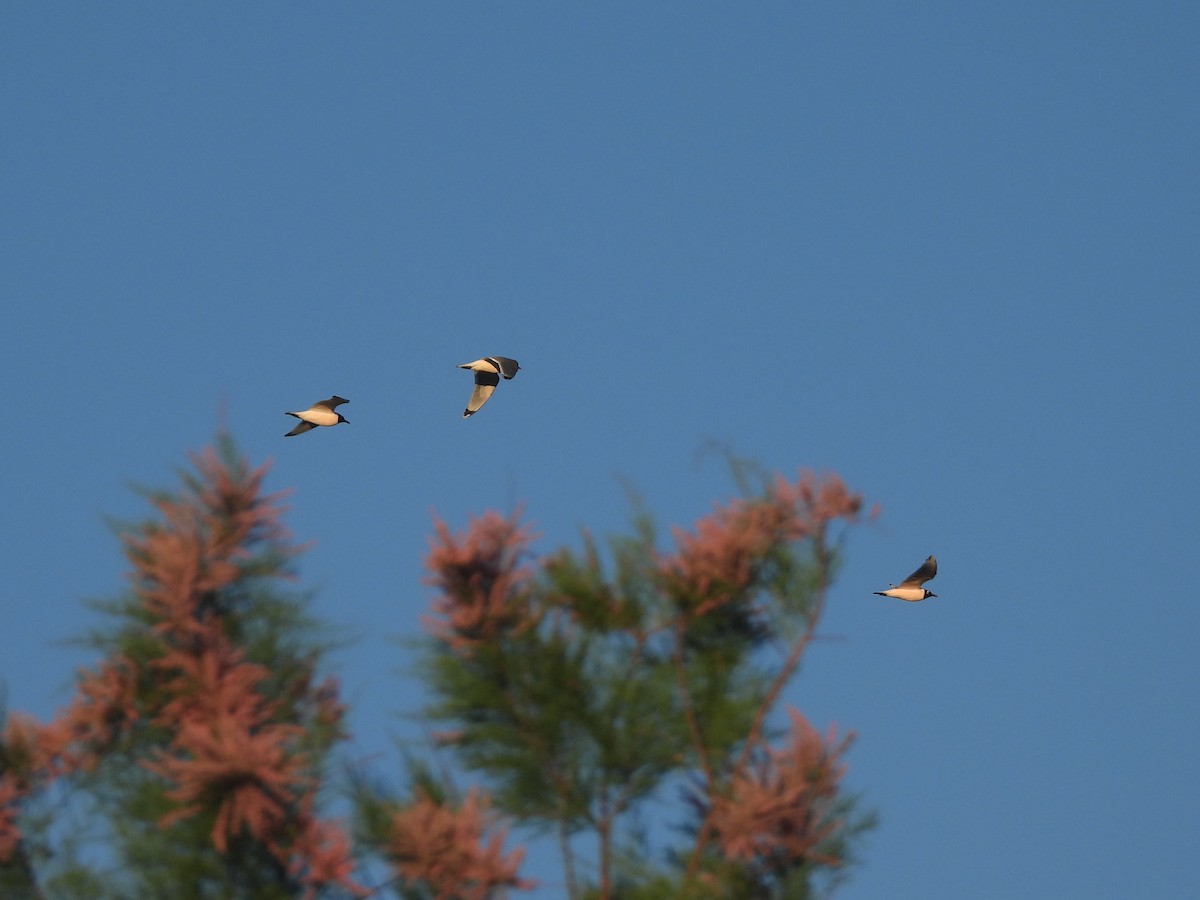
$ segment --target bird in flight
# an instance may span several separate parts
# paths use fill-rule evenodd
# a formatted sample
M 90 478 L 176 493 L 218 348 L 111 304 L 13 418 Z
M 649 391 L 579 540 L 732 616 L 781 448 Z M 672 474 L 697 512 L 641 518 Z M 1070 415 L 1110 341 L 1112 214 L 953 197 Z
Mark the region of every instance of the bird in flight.
M 479 359 L 468 364 L 459 364 L 459 368 L 471 370 L 475 373 L 475 385 L 469 401 L 463 413 L 463 418 L 468 418 L 480 409 L 491 396 L 499 382 L 501 376 L 507 380 L 513 379 L 520 367 L 515 359 L 498 356 Z
M 302 420 L 284 436 L 295 436 L 306 432 L 318 426 L 334 426 L 341 423 L 350 423 L 343 416 L 335 411 L 336 407 L 349 401 L 336 395 L 328 399 L 317 402 L 307 409 L 299 412 L 290 412 L 284 413 Z
M 890 597 L 911 602 L 917 602 L 930 597 L 939 596 L 921 586 L 926 582 L 934 578 L 937 573 L 937 563 L 935 557 L 931 555 L 926 559 L 924 563 L 898 586 L 891 586 L 889 590 L 872 593 L 877 595 Z

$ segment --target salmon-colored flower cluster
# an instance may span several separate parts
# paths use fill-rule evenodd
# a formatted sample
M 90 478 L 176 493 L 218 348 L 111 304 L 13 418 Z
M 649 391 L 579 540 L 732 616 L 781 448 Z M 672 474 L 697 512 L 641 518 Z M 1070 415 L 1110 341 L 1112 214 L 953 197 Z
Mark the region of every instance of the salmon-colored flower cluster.
M 825 474 L 819 478 L 810 471 L 802 471 L 795 482 L 789 482 L 781 476 L 776 477 L 775 492 L 781 496 L 788 498 L 797 509 L 801 517 L 806 520 L 809 531 L 818 531 L 835 519 L 856 520 L 861 513 L 863 502 L 861 494 L 851 492 L 837 473 Z M 877 514 L 878 510 L 873 508 L 871 515 Z
M 56 776 L 95 766 L 109 747 L 130 731 L 162 729 L 169 736 L 141 764 L 166 782 L 166 796 L 180 804 L 160 820 L 161 827 L 198 815 L 213 816 L 212 845 L 221 854 L 243 836 L 260 843 L 313 895 L 322 885 L 335 884 L 354 894 L 366 894 L 350 877 L 355 865 L 344 829 L 314 815 L 319 759 L 314 756 L 310 731 L 315 728 L 331 739 L 339 735 L 344 709 L 334 680 L 312 685 L 312 670 L 301 667 L 288 684 L 270 685 L 272 671 L 247 659 L 236 642 L 236 621 L 249 592 L 239 589 L 242 579 L 285 576 L 280 563 L 294 553 L 279 519 L 283 508 L 260 490 L 266 467 L 251 471 L 209 450 L 192 458 L 198 474 L 186 477 L 183 495 L 154 499 L 161 519 L 123 537 L 136 599 L 137 642 L 147 657 L 139 664 L 115 654 L 79 678 L 75 700 L 46 727 L 18 717 L 10 718 L 3 742 L 20 765 L 0 764 L 0 861 L 20 843 L 16 817 L 21 800 L 35 787 Z M 258 546 L 269 542 L 266 558 L 257 556 Z
M 696 616 L 743 598 L 755 585 L 760 569 L 772 551 L 819 531 L 834 518 L 855 519 L 861 508 L 862 496 L 850 493 L 838 475 L 829 475 L 818 481 L 812 473 L 804 472 L 792 483 L 780 476 L 762 497 L 734 500 L 698 521 L 693 532 L 675 528 L 676 553 L 659 556 L 659 567 L 669 594 Z
M 138 665 L 120 654 L 101 661 L 95 670 L 83 670 L 77 681 L 75 698 L 48 728 L 50 733 L 57 733 L 67 770 L 74 766 L 89 770 L 96 765 L 102 753 L 118 739 L 120 735 L 138 719 L 140 710 L 138 696 Z
M 22 834 L 17 822 L 22 803 L 44 776 L 49 761 L 40 741 L 40 726 L 31 718 L 18 714 L 9 715 L 0 738 L 0 865 L 8 862 L 20 844 Z
M 271 843 L 287 819 L 296 794 L 306 789 L 305 760 L 292 747 L 304 730 L 296 724 L 273 722 L 274 708 L 255 688 L 269 674 L 265 667 L 245 662 L 237 651 L 222 642 L 198 655 L 172 650 L 155 664 L 168 675 L 162 685 L 171 700 L 164 705 L 156 721 L 170 728 L 174 736 L 169 748 L 159 751 L 144 766 L 176 785 L 166 794 L 183 805 L 163 818 L 163 826 L 216 807 L 212 838 L 217 851 L 226 852 L 230 838 L 245 830 L 258 839 Z
M 294 875 L 298 875 L 309 888 L 308 896 L 314 896 L 318 887 L 325 885 L 337 885 L 357 896 L 368 896 L 370 892 L 353 881 L 352 877 L 355 866 L 349 839 L 344 828 L 338 824 L 327 820 L 320 820 L 310 815 L 304 815 L 305 826 L 293 844 L 290 870 Z
M 180 805 L 161 819 L 162 826 L 205 813 L 213 814 L 212 841 L 217 852 L 225 853 L 242 834 L 260 843 L 312 889 L 330 878 L 355 894 L 363 890 L 348 877 L 354 866 L 348 841 L 339 826 L 315 817 L 316 762 L 305 748 L 306 718 L 336 735 L 344 711 L 332 679 L 314 688 L 309 671 L 271 700 L 264 685 L 273 673 L 264 665 L 248 661 L 225 630 L 243 592 L 225 590 L 253 571 L 252 546 L 270 539 L 275 552 L 287 553 L 277 502 L 259 493 L 264 470 L 237 473 L 211 452 L 195 459 L 201 477 L 189 481 L 190 493 L 183 498 L 158 500 L 164 523 L 125 540 L 137 591 L 149 626 L 162 642 L 163 653 L 151 663 L 157 674 L 151 720 L 173 736 L 142 765 L 168 782 L 167 796 Z
M 453 534 L 443 521 L 435 521 L 436 535 L 426 559 L 427 581 L 440 591 L 432 604 L 433 615 L 423 620 L 431 634 L 457 651 L 466 653 L 501 634 L 516 634 L 537 624 L 525 594 L 525 586 L 531 575 L 530 569 L 520 564 L 534 538 L 533 533 L 521 526 L 517 515 L 507 518 L 491 511 L 472 519 L 465 533 Z
M 250 472 L 235 472 L 210 449 L 192 458 L 201 477 L 189 479 L 190 494 L 180 497 L 158 497 L 155 502 L 164 521 L 123 537 L 127 555 L 134 567 L 132 575 L 135 591 L 158 633 L 169 639 L 203 638 L 215 619 L 231 610 L 223 607 L 223 591 L 238 579 L 254 545 L 270 540 L 281 544 L 286 532 L 279 520 L 283 510 L 276 497 L 260 495 L 265 466 Z
M 0 863 L 6 862 L 19 844 L 21 835 L 17 821 L 22 801 L 60 776 L 94 766 L 100 755 L 116 738 L 122 727 L 137 716 L 134 696 L 135 668 L 128 660 L 116 657 L 101 664 L 97 671 L 83 670 L 77 685 L 77 696 L 70 705 L 48 724 L 39 723 L 31 717 L 18 713 L 10 714 L 0 737 Z
M 785 747 L 768 749 L 746 770 L 734 774 L 726 793 L 715 800 L 711 816 L 717 843 L 728 859 L 759 863 L 768 869 L 809 860 L 836 867 L 844 861 L 820 850 L 821 846 L 841 825 L 829 814 L 846 767 L 840 759 L 852 741 L 852 736 L 838 740 L 833 730 L 824 739 L 796 709 L 788 709 L 792 727 Z
M 503 849 L 505 831 L 495 831 L 487 838 L 489 800 L 473 789 L 457 809 L 419 792 L 411 805 L 392 813 L 388 855 L 403 880 L 426 884 L 438 900 L 488 900 L 498 888 L 532 889 L 536 883 L 518 878 L 518 871 L 525 852 L 521 847 L 505 855 Z
M 22 836 L 16 820 L 26 792 L 21 788 L 15 775 L 9 772 L 0 775 L 0 864 L 8 863 L 19 846 Z
M 8 716 L 0 740 L 0 773 L 11 779 L 14 784 L 22 788 L 32 783 L 52 767 L 55 756 L 52 746 L 45 739 L 46 729 L 30 716 L 15 712 Z

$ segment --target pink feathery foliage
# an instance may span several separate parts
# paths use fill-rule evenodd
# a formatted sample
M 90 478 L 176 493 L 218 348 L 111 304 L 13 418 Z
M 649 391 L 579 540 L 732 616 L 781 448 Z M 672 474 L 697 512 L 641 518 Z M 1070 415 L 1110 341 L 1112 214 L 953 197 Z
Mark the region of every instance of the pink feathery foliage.
M 22 788 L 16 775 L 11 772 L 4 772 L 0 777 L 0 864 L 8 863 L 20 845 L 22 834 L 17 822 L 20 811 L 20 805 L 28 790 Z
M 30 716 L 15 711 L 8 716 L 0 736 L 0 772 L 11 779 L 14 784 L 23 789 L 28 787 L 53 769 L 56 758 L 52 741 L 47 741 L 47 729 Z
M 310 897 L 323 885 L 337 885 L 361 897 L 367 892 L 350 878 L 356 865 L 345 830 L 337 823 L 317 818 L 312 811 L 317 785 L 304 756 L 293 746 L 304 730 L 295 724 L 253 723 L 253 711 L 259 704 L 252 700 L 234 703 L 206 718 L 195 710 L 181 720 L 169 752 L 161 752 L 144 766 L 176 785 L 166 794 L 181 805 L 160 820 L 163 827 L 213 808 L 216 812 L 210 838 L 218 852 L 226 853 L 230 844 L 244 833 L 259 842 L 308 887 Z
M 215 809 L 211 840 L 221 854 L 243 833 L 260 842 L 306 885 L 311 895 L 322 885 L 335 884 L 358 896 L 366 892 L 350 878 L 356 865 L 344 830 L 337 824 L 319 819 L 312 813 L 318 784 L 309 758 L 300 748 L 306 729 L 296 722 L 278 721 L 277 706 L 256 689 L 270 674 L 266 667 L 245 661 L 240 650 L 219 642 L 197 656 L 174 649 L 153 664 L 164 673 L 163 690 L 173 698 L 163 705 L 155 722 L 169 728 L 174 736 L 169 746 L 142 764 L 172 784 L 166 795 L 181 805 L 160 820 L 163 826 Z M 327 680 L 315 691 L 315 717 L 339 728 L 343 712 L 334 681 Z
M 187 722 L 207 722 L 236 721 L 250 728 L 257 727 L 270 721 L 275 707 L 255 688 L 271 674 L 266 666 L 245 661 L 243 651 L 220 639 L 198 653 L 172 648 L 150 664 L 162 674 L 161 687 L 163 695 L 168 698 L 156 716 L 156 722 L 173 729 Z
M 21 834 L 17 822 L 21 801 L 50 784 L 54 779 L 80 769 L 90 769 L 116 738 L 122 726 L 137 715 L 132 683 L 134 668 L 128 660 L 117 657 L 104 663 L 95 671 L 83 670 L 78 683 L 78 694 L 71 704 L 49 723 L 43 724 L 24 714 L 14 713 L 9 716 L 0 738 L 0 863 L 6 862 L 20 841 Z
M 763 496 L 717 505 L 713 512 L 698 521 L 692 533 L 680 528 L 673 529 L 677 551 L 659 556 L 658 567 L 670 595 L 683 601 L 694 615 L 701 615 L 742 597 L 754 586 L 760 567 L 773 550 L 820 532 L 835 518 L 856 519 L 862 507 L 861 495 L 851 493 L 836 473 L 819 479 L 810 472 L 802 472 L 793 483 L 779 475 Z
M 211 840 L 221 854 L 243 833 L 262 844 L 314 894 L 323 885 L 336 884 L 355 895 L 366 893 L 350 877 L 356 865 L 344 830 L 337 824 L 319 819 L 312 813 L 318 784 L 312 761 L 301 748 L 307 730 L 296 721 L 279 721 L 278 706 L 257 689 L 270 674 L 267 667 L 245 661 L 241 651 L 221 640 L 197 654 L 173 649 L 152 664 L 163 673 L 161 688 L 168 697 L 154 721 L 172 732 L 171 743 L 142 764 L 171 784 L 166 795 L 180 805 L 159 820 L 164 827 L 207 811 L 215 812 Z M 336 681 L 326 680 L 313 692 L 314 719 L 339 730 L 344 709 L 337 696 Z
M 43 724 L 24 714 L 14 713 L 9 716 L 0 738 L 0 863 L 7 862 L 22 836 L 17 823 L 22 801 L 61 776 L 93 767 L 101 754 L 114 742 L 122 727 L 137 715 L 133 685 L 135 668 L 127 659 L 116 657 L 101 664 L 97 671 L 83 670 L 78 683 L 78 694 L 71 704 L 49 723 Z
M 168 640 L 205 639 L 221 611 L 216 604 L 220 592 L 238 580 L 251 557 L 251 548 L 268 540 L 286 557 L 299 551 L 286 543 L 287 532 L 280 520 L 284 509 L 276 495 L 261 495 L 266 466 L 250 471 L 224 461 L 211 447 L 191 458 L 200 475 L 185 479 L 188 490 L 178 497 L 159 497 L 154 501 L 163 520 L 123 536 L 126 554 L 133 566 L 131 581 L 155 631 Z
M 727 858 L 748 862 L 759 861 L 766 869 L 808 860 L 836 867 L 844 860 L 820 851 L 820 845 L 838 830 L 842 823 L 828 815 L 846 768 L 841 758 L 852 742 L 853 734 L 838 740 L 833 728 L 824 740 L 798 710 L 788 709 L 792 727 L 786 743 L 782 748 L 769 748 L 745 770 L 735 773 L 725 793 L 714 800 L 711 819 L 717 844 Z
M 277 508 L 259 495 L 263 469 L 248 474 L 228 465 L 211 450 L 193 457 L 200 476 L 186 480 L 189 490 L 182 498 L 157 501 L 164 523 L 126 538 L 127 552 L 135 567 L 133 578 L 150 626 L 163 642 L 163 654 L 149 663 L 158 673 L 155 710 L 147 710 L 155 723 L 172 733 L 170 744 L 142 764 L 172 784 L 166 794 L 181 805 L 162 819 L 163 827 L 211 808 L 216 813 L 211 839 L 218 852 L 225 852 L 231 839 L 243 831 L 273 846 L 308 785 L 307 761 L 294 747 L 304 732 L 300 724 L 275 721 L 276 705 L 257 689 L 270 673 L 265 666 L 249 662 L 225 635 L 215 595 L 238 580 L 250 547 L 256 540 L 282 538 Z
M 702 615 L 742 596 L 754 584 L 758 567 L 765 556 L 785 539 L 791 520 L 789 505 L 774 498 L 763 500 L 735 500 L 724 506 L 718 506 L 713 513 L 699 520 L 691 533 L 679 528 L 672 529 L 678 549 L 676 553 L 660 557 L 659 566 L 671 596 L 683 599 L 695 615 Z
M 136 592 L 154 624 L 153 629 L 166 637 L 204 636 L 212 623 L 205 614 L 204 601 L 230 585 L 238 578 L 238 566 L 228 558 L 214 557 L 207 535 L 194 528 L 196 523 L 182 518 L 175 525 L 184 530 L 155 530 L 143 535 L 126 535 L 127 551 L 135 566 Z M 169 519 L 173 511 L 164 501 L 160 506 Z
M 242 835 L 259 842 L 314 893 L 320 886 L 333 883 L 356 895 L 365 893 L 350 877 L 355 865 L 346 833 L 338 824 L 320 819 L 313 813 L 319 782 L 317 760 L 309 749 L 309 727 L 324 730 L 331 741 L 339 737 L 345 713 L 335 678 L 313 685 L 313 667 L 302 667 L 289 684 L 266 686 L 272 675 L 268 666 L 249 661 L 226 633 L 225 618 L 238 612 L 220 593 L 248 575 L 285 577 L 278 564 L 256 567 L 252 554 L 257 546 L 268 542 L 275 557 L 285 559 L 296 553 L 280 520 L 283 509 L 276 497 L 261 494 L 266 467 L 255 469 L 229 462 L 210 449 L 192 458 L 198 474 L 187 479 L 184 497 L 157 501 L 164 522 L 126 540 L 127 552 L 134 565 L 133 579 L 150 627 L 162 642 L 161 654 L 147 664 L 156 672 L 153 705 L 143 713 L 172 737 L 141 764 L 168 782 L 166 796 L 180 804 L 160 820 L 162 827 L 207 812 L 213 815 L 211 841 L 220 854 Z
M 8 717 L 0 737 L 0 864 L 7 863 L 19 847 L 22 837 L 18 821 L 23 802 L 36 788 L 49 768 L 50 760 L 42 747 L 41 726 L 30 717 L 15 713 Z
M 0 742 L 0 862 L 9 857 L 22 838 L 16 821 L 23 801 L 55 777 L 93 768 L 123 735 L 136 729 L 168 735 L 139 762 L 164 780 L 165 794 L 179 805 L 160 820 L 161 827 L 204 813 L 213 815 L 212 844 L 222 854 L 242 836 L 258 841 L 314 895 L 324 885 L 336 885 L 355 895 L 367 893 L 350 879 L 355 863 L 345 829 L 314 814 L 320 766 L 310 731 L 322 732 L 326 741 L 338 739 L 345 713 L 335 678 L 314 685 L 315 656 L 310 665 L 300 665 L 289 683 L 271 684 L 272 670 L 249 660 L 232 639 L 228 626 L 239 614 L 244 578 L 287 577 L 282 564 L 297 552 L 282 525 L 279 498 L 261 493 L 266 467 L 251 470 L 240 460 L 231 460 L 210 448 L 192 457 L 196 472 L 185 476 L 181 494 L 154 498 L 159 519 L 123 536 L 137 608 L 134 616 L 142 654 L 137 660 L 116 653 L 80 675 L 72 703 L 46 726 L 19 715 L 10 716 Z
M 806 532 L 823 530 L 834 519 L 857 520 L 862 511 L 863 499 L 861 494 L 851 492 L 838 474 L 832 472 L 819 477 L 808 471 L 802 471 L 794 482 L 790 482 L 781 476 L 777 476 L 773 492 L 791 502 L 806 527 Z M 877 515 L 876 508 L 871 511 L 872 516 Z
M 439 591 L 432 604 L 432 616 L 422 617 L 426 628 L 434 637 L 458 652 L 468 654 L 476 647 L 502 634 L 518 634 L 538 623 L 525 595 L 525 587 L 532 574 L 530 567 L 520 565 L 535 535 L 519 523 L 519 512 L 508 519 L 490 510 L 481 516 L 472 518 L 465 532 L 453 533 L 443 521 L 435 520 L 436 535 L 426 558 L 427 582 Z
M 246 661 L 243 652 L 215 633 L 193 651 L 173 649 L 150 664 L 162 674 L 159 684 L 164 698 L 153 721 L 173 733 L 171 743 L 142 764 L 174 785 L 166 795 L 182 805 L 159 820 L 162 827 L 215 809 L 211 840 L 221 853 L 242 833 L 263 844 L 306 888 L 306 897 L 315 897 L 322 886 L 335 885 L 358 897 L 369 893 L 350 878 L 356 865 L 345 830 L 337 823 L 317 818 L 312 810 L 319 785 L 309 757 L 300 748 L 307 729 L 296 721 L 280 721 L 280 705 L 256 689 L 272 673 L 264 666 Z M 311 672 L 290 689 L 312 700 L 312 721 L 339 735 L 345 708 L 340 700 L 337 681 L 330 676 L 310 692 Z
M 298 876 L 306 887 L 306 897 L 315 897 L 322 886 L 329 885 L 339 886 L 354 896 L 365 897 L 372 893 L 354 881 L 352 877 L 356 864 L 346 830 L 337 822 L 319 819 L 307 814 L 301 818 L 302 827 L 299 835 L 293 843 L 289 868 L 293 875 Z
M 172 698 L 163 705 L 155 721 L 173 731 L 171 745 L 143 765 L 175 785 L 166 794 L 182 805 L 161 820 L 164 826 L 216 806 L 212 840 L 218 851 L 225 852 L 231 838 L 245 828 L 255 839 L 272 844 L 309 785 L 305 759 L 294 747 L 305 731 L 299 724 L 273 721 L 275 705 L 255 689 L 270 674 L 266 667 L 243 660 L 241 652 L 222 641 L 198 654 L 173 649 L 153 664 L 165 674 L 162 684 L 163 693 Z
M 269 467 L 265 464 L 251 471 L 244 466 L 230 466 L 214 449 L 210 447 L 190 457 L 200 476 L 188 480 L 202 519 L 209 527 L 214 545 L 227 555 L 237 555 L 240 549 L 265 541 L 285 542 L 290 534 L 282 522 L 282 516 L 286 509 L 281 502 L 282 494 L 268 495 L 261 491 Z
M 40 728 L 40 737 L 46 755 L 49 774 L 54 777 L 69 774 L 78 770 L 89 771 L 95 768 L 103 754 L 116 743 L 124 732 L 135 724 L 141 714 L 138 692 L 138 665 L 132 660 L 119 654 L 100 662 L 95 669 L 81 669 L 76 684 L 76 693 L 70 704 L 49 723 Z
M 163 827 L 215 806 L 216 816 L 211 836 L 216 849 L 224 854 L 231 840 L 244 829 L 256 840 L 271 845 L 287 820 L 297 792 L 305 789 L 308 778 L 302 758 L 290 751 L 289 743 L 302 731 L 297 726 L 282 724 L 250 729 L 235 719 L 218 719 L 208 722 L 196 718 L 181 723 L 170 753 L 160 750 L 153 759 L 142 764 L 176 785 L 166 795 L 183 805 L 162 818 Z
M 409 883 L 425 883 L 438 900 L 487 900 L 498 888 L 532 889 L 536 883 L 517 877 L 525 849 L 519 847 L 506 855 L 502 849 L 506 833 L 500 829 L 487 836 L 490 804 L 486 796 L 472 789 L 458 808 L 453 808 L 418 791 L 414 804 L 392 813 L 388 854 L 399 875 Z

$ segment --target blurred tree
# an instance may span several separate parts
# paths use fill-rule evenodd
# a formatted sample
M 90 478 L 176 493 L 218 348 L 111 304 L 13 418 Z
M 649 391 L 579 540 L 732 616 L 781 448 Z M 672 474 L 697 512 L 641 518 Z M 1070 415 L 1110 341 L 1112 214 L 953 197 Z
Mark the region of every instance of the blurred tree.
M 101 605 L 113 621 L 87 641 L 102 653 L 100 664 L 79 674 L 73 702 L 45 726 L 14 714 L 6 724 L 0 756 L 0 871 L 24 879 L 21 890 L 32 896 L 67 897 L 260 898 L 364 894 L 350 878 L 354 865 L 346 835 L 336 823 L 319 817 L 316 809 L 330 750 L 340 738 L 343 713 L 335 680 L 315 681 L 322 652 L 300 598 L 279 590 L 298 551 L 282 527 L 279 499 L 261 492 L 265 469 L 250 470 L 226 438 L 195 458 L 178 494 L 151 493 L 156 518 L 120 531 L 132 583 L 128 595 Z M 70 808 L 84 808 L 90 829 L 103 834 L 105 864 L 88 866 L 51 849 Z M 58 815 L 37 815 L 36 791 L 58 781 L 40 800 Z
M 317 680 L 325 651 L 301 596 L 285 589 L 299 550 L 283 527 L 280 499 L 261 492 L 266 469 L 251 469 L 225 438 L 195 457 L 177 492 L 148 494 L 157 515 L 119 531 L 130 569 L 128 594 L 100 605 L 110 620 L 87 638 L 99 660 L 79 673 L 71 703 L 47 724 L 17 713 L 0 718 L 0 897 L 22 898 L 334 898 L 390 895 L 415 900 L 491 900 L 534 884 L 520 875 L 523 849 L 506 849 L 500 813 L 558 840 L 571 898 L 802 898 L 848 863 L 853 836 L 868 823 L 839 788 L 850 737 L 822 736 L 794 709 L 783 723 L 776 707 L 818 625 L 843 524 L 857 519 L 862 502 L 835 477 L 775 479 L 759 493 L 718 507 L 662 552 L 645 518 L 634 535 L 612 541 L 610 575 L 595 541 L 534 560 L 531 531 L 518 519 L 487 512 L 458 535 L 438 521 L 426 565 L 436 590 L 423 659 L 436 702 L 428 716 L 448 728 L 434 737 L 463 771 L 481 776 L 489 789 L 457 789 L 446 769 L 407 758 L 407 787 L 399 796 L 362 773 L 351 779 L 356 832 L 320 814 L 345 712 L 334 679 Z M 649 809 L 683 837 L 666 847 L 644 827 Z M 380 863 L 389 870 L 384 884 L 367 886 Z M 672 791 L 685 801 L 667 808 Z
M 495 807 L 536 831 L 555 835 L 562 852 L 567 894 L 572 898 L 808 897 L 821 879 L 829 882 L 850 859 L 852 837 L 871 824 L 839 789 L 850 737 L 820 736 L 797 710 L 789 710 L 787 729 L 769 728 L 779 698 L 816 630 L 834 571 L 841 524 L 857 520 L 863 503 L 835 476 L 800 475 L 794 482 L 777 477 L 756 494 L 718 507 L 691 531 L 675 530 L 675 550 L 662 553 L 644 517 L 634 535 L 611 542 L 611 575 L 589 535 L 580 554 L 564 549 L 535 561 L 529 549 L 534 536 L 519 519 L 486 512 L 458 534 L 439 521 L 426 563 L 436 594 L 427 624 L 425 670 L 436 699 L 428 715 L 450 728 L 437 736 L 463 769 L 486 777 Z M 485 897 L 490 886 L 516 883 L 515 865 L 498 852 L 454 864 L 434 835 L 472 827 L 481 807 L 474 792 L 450 811 L 451 784 L 445 778 L 403 802 L 381 803 L 373 791 L 360 806 L 360 825 L 366 840 L 423 873 L 437 897 Z M 688 839 L 657 853 L 640 824 L 652 803 L 658 817 L 673 788 L 686 798 L 671 820 Z M 595 839 L 594 850 L 580 857 L 579 841 L 587 833 Z M 467 867 L 478 874 L 468 885 L 456 880 Z

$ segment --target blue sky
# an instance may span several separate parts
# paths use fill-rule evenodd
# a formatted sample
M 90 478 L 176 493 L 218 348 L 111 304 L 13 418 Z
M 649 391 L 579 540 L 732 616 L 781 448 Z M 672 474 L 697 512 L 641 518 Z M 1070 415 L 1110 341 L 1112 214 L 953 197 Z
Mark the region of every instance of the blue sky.
M 1189 897 L 1200 883 L 1196 575 L 1200 192 L 1198 8 L 1181 3 L 330 4 L 39 4 L 7 9 L 0 35 L 0 284 L 5 338 L 0 367 L 9 396 L 0 485 L 6 578 L 0 584 L 0 671 L 10 707 L 48 716 L 67 700 L 71 671 L 90 657 L 63 642 L 95 623 L 81 600 L 118 594 L 125 566 L 106 520 L 145 512 L 130 483 L 163 486 L 223 420 L 251 461 L 273 460 L 270 486 L 293 489 L 289 526 L 314 546 L 300 567 L 317 613 L 356 639 L 332 661 L 354 706 L 350 755 L 391 767 L 390 739 L 422 701 L 400 638 L 415 636 L 430 594 L 419 581 L 432 509 L 457 526 L 472 512 L 524 502 L 546 549 L 628 526 L 627 478 L 664 525 L 691 522 L 734 488 L 710 441 L 778 470 L 833 469 L 884 509 L 879 522 L 854 531 L 822 632 L 788 698 L 818 724 L 857 730 L 849 783 L 882 818 L 841 898 Z M 471 421 L 459 418 L 471 381 L 455 364 L 493 353 L 518 357 L 524 369 Z M 939 599 L 909 606 L 870 594 L 937 553 Z M 283 441 L 293 410 L 335 392 L 352 425 Z M 533 852 L 526 872 L 560 893 L 552 854 Z

